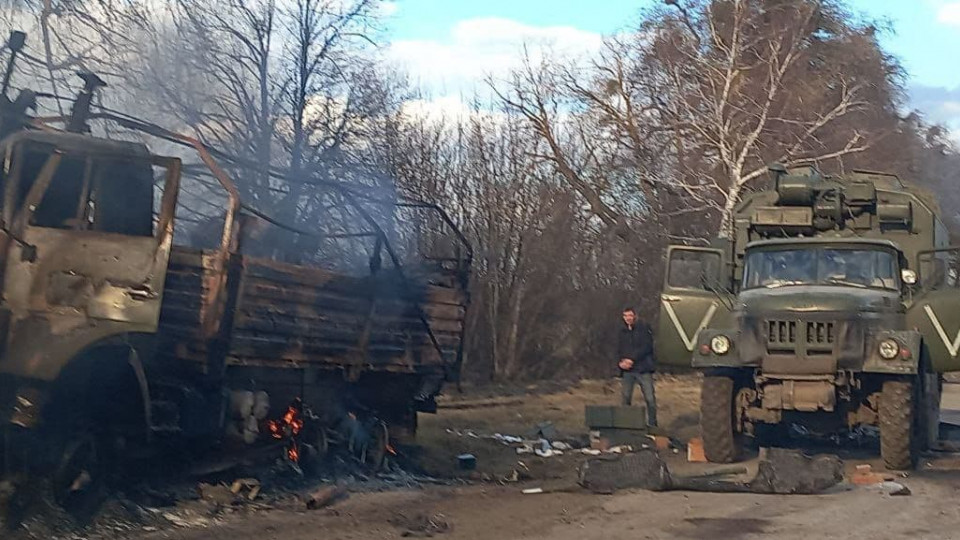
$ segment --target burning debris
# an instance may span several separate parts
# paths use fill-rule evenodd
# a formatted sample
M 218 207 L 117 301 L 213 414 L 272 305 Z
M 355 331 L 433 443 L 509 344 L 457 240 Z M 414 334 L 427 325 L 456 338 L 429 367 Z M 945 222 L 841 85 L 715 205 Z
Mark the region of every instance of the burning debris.
M 271 420 L 268 424 L 269 432 L 274 439 L 287 441 L 286 453 L 286 457 L 291 463 L 299 465 L 301 456 L 299 437 L 304 428 L 305 422 L 303 418 L 303 404 L 301 399 L 297 398 L 287 409 L 279 420 Z

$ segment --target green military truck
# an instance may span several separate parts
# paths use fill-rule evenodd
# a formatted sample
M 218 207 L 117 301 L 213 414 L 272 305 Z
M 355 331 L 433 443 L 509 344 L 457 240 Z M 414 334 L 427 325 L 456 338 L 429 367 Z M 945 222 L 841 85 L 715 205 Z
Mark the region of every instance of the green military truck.
M 826 178 L 814 169 L 787 170 L 773 166 L 774 188 L 746 196 L 736 209 L 732 238 L 718 239 L 711 248 L 670 246 L 660 316 L 658 347 L 660 362 L 696 367 L 703 372 L 701 428 L 706 456 L 712 462 L 736 461 L 745 438 L 763 439 L 780 435 L 794 423 L 823 434 L 867 426 L 878 427 L 882 459 L 889 469 L 911 469 L 919 452 L 938 440 L 941 374 L 960 369 L 960 293 L 957 276 L 959 248 L 950 248 L 948 234 L 933 200 L 893 175 L 861 172 Z

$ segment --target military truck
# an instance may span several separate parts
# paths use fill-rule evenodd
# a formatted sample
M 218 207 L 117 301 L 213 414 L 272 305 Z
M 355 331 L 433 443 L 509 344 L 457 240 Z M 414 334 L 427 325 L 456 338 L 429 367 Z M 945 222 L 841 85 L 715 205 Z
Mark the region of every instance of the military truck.
M 717 239 L 711 247 L 672 246 L 668 250 L 658 334 L 659 359 L 663 362 L 694 367 L 702 371 L 701 429 L 706 457 L 713 462 L 734 462 L 749 437 L 763 444 L 777 443 L 795 424 L 820 434 L 879 427 L 880 453 L 888 469 L 910 469 L 920 451 L 937 441 L 942 373 L 960 369 L 960 291 L 957 276 L 958 248 L 952 247 L 934 202 L 923 191 L 890 174 L 860 172 L 828 177 L 811 168 L 789 170 L 776 166 L 771 168 L 773 188 L 748 194 L 736 208 L 732 238 Z
M 220 159 L 198 142 L 126 116 L 91 110 L 91 98 L 103 82 L 90 73 L 69 117 L 46 122 L 28 115 L 37 95 L 25 89 L 15 100 L 0 94 L 0 284 L 0 474 L 27 486 L 48 478 L 59 503 L 80 511 L 95 503 L 110 466 L 131 456 L 146 456 L 161 443 L 180 448 L 216 445 L 225 439 L 231 425 L 266 439 L 300 437 L 286 455 L 298 463 L 309 448 L 312 457 L 322 457 L 332 433 L 342 433 L 372 467 L 381 463 L 393 440 L 413 435 L 418 412 L 434 412 L 442 383 L 457 380 L 461 361 L 471 249 L 463 236 L 439 206 L 413 201 L 394 201 L 386 217 L 405 211 L 416 212 L 405 225 L 423 233 L 404 245 L 358 200 L 364 195 L 340 184 L 325 185 L 362 217 L 367 229 L 338 237 L 369 242 L 353 251 L 370 259 L 351 274 L 326 267 L 254 256 L 243 250 L 244 228 L 258 219 L 284 225 L 254 208 L 247 211 Z M 143 143 L 106 139 L 90 135 L 91 122 L 111 121 L 150 137 L 194 148 L 209 169 L 205 172 L 224 193 L 218 245 L 209 250 L 174 244 L 182 166 L 180 158 L 156 155 Z M 259 172 L 285 182 L 286 172 L 263 168 Z M 9 42 L 22 47 L 22 36 Z M 232 167 L 252 166 L 236 160 Z

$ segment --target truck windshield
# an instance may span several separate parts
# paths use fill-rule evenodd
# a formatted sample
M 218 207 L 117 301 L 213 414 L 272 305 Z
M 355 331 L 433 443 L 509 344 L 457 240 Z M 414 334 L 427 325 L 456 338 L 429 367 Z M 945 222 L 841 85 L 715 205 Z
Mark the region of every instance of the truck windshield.
M 899 286 L 897 259 L 891 251 L 876 249 L 811 248 L 773 250 L 765 249 L 748 253 L 745 264 L 743 288 L 771 288 L 798 285 L 831 285 L 898 290 Z

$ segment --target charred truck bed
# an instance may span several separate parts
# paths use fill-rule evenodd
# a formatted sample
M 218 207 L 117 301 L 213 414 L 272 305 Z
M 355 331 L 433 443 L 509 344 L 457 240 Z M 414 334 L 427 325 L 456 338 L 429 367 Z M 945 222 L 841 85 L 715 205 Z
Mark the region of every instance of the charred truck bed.
M 157 361 L 179 366 L 180 377 L 222 379 L 231 390 L 266 390 L 274 403 L 286 403 L 298 396 L 317 407 L 330 396 L 332 387 L 340 397 L 348 395 L 374 411 L 400 435 L 415 430 L 411 408 L 431 412 L 436 409 L 433 401 L 442 381 L 458 377 L 467 300 L 465 290 L 460 286 L 462 269 L 442 270 L 412 283 L 390 269 L 366 276 L 341 275 L 324 269 L 289 264 L 233 253 L 222 270 L 217 268 L 216 253 L 174 247 L 168 271 L 160 320 L 160 349 Z M 217 279 L 225 272 L 226 280 Z

